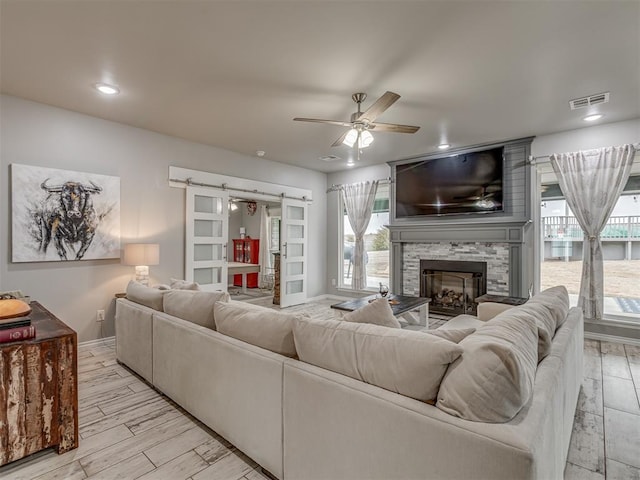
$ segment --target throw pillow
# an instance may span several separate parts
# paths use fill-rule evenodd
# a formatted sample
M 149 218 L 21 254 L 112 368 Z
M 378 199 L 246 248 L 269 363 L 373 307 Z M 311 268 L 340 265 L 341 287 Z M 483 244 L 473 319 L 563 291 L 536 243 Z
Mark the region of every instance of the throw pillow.
M 360 308 L 351 312 L 345 313 L 343 317 L 343 321 L 358 323 L 366 323 L 389 327 L 392 328 L 402 328 L 396 317 L 393 314 L 388 298 L 379 298 Z
M 457 344 L 459 343 L 468 336 L 475 332 L 477 328 L 468 328 L 464 329 L 444 329 L 428 330 L 426 333 L 439 337 Z
M 460 356 L 463 350 L 460 346 L 432 335 L 427 335 L 422 332 L 383 327 L 378 325 L 362 324 L 331 320 L 314 320 L 299 318 L 294 323 L 293 331 L 296 349 L 300 360 L 412 398 L 427 402 L 435 399 L 441 379 L 450 363 Z
M 214 306 L 215 320 L 217 331 L 223 334 L 288 357 L 296 357 L 296 350 L 293 335 L 293 324 L 298 315 L 288 313 L 284 313 L 271 309 L 241 302 L 216 302 Z
M 537 365 L 537 352 L 538 338 L 536 322 L 532 312 L 519 308 L 512 308 L 493 318 L 460 343 L 465 352 L 450 365 L 440 385 L 436 406 L 447 413 L 472 421 L 495 423 L 507 422 L 516 416 L 532 395 Z
M 215 329 L 214 312 L 214 304 L 218 301 L 229 301 L 229 294 L 226 292 L 211 292 L 187 290 L 170 290 L 165 293 L 163 305 L 165 313 L 178 317 L 208 328 Z
M 163 311 L 163 297 L 166 291 L 155 289 L 142 284 L 133 280 L 128 283 L 126 290 L 126 298 L 136 303 L 141 304 L 158 311 Z
M 185 280 L 170 278 L 170 289 L 188 290 L 192 290 L 199 291 L 200 289 L 199 284 L 195 282 L 189 282 Z

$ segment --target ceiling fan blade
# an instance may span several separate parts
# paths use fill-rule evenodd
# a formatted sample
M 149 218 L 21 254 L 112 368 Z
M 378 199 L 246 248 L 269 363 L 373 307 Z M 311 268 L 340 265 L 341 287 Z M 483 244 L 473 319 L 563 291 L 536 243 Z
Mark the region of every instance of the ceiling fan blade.
M 349 132 L 349 130 L 347 130 L 330 146 L 334 147 L 342 145 L 345 138 Z
M 350 127 L 353 125 L 349 122 L 347 122 L 331 120 L 320 119 L 306 118 L 297 117 L 292 120 L 297 121 L 298 121 L 318 123 L 322 123 L 346 127 Z
M 395 124 L 379 123 L 369 124 L 369 129 L 375 131 L 382 132 L 405 133 L 414 133 L 418 131 L 420 127 L 418 126 L 403 125 Z
M 372 105 L 363 113 L 362 113 L 358 119 L 362 121 L 372 122 L 387 109 L 400 98 L 401 95 L 388 91 L 384 94 Z

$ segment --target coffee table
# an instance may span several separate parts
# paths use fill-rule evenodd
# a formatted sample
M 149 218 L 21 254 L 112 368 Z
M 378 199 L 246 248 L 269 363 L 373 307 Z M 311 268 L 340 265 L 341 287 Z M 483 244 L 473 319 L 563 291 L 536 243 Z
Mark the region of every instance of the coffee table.
M 389 299 L 391 308 L 394 316 L 401 317 L 410 324 L 428 327 L 428 308 L 431 298 L 405 296 L 390 294 L 386 296 Z M 379 297 L 379 295 L 371 295 L 331 305 L 330 307 L 337 310 L 350 312 L 362 307 Z

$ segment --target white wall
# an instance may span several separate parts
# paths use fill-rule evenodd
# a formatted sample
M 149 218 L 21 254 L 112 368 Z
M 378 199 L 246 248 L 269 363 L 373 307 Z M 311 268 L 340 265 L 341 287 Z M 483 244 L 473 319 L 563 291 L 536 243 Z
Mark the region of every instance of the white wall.
M 325 292 L 326 271 L 326 174 L 240 154 L 8 96 L 0 97 L 0 188 L 2 199 L 0 206 L 0 290 L 20 289 L 40 302 L 78 332 L 79 340 L 83 341 L 113 334 L 114 293 L 123 291 L 133 274 L 132 267 L 121 266 L 119 260 L 81 261 L 38 263 L 11 263 L 9 164 L 16 163 L 119 176 L 121 180 L 121 242 L 152 242 L 160 244 L 160 265 L 150 267 L 151 283 L 165 283 L 171 277 L 184 278 L 184 189 L 168 187 L 168 169 L 171 165 L 292 186 L 298 186 L 312 190 L 314 201 L 309 208 L 309 251 L 309 296 L 317 296 Z M 103 333 L 95 319 L 96 309 L 108 310 Z
M 640 142 L 640 119 L 587 127 L 580 129 L 539 136 L 532 141 L 531 153 L 534 157 L 550 155 L 556 153 L 564 153 L 619 145 Z

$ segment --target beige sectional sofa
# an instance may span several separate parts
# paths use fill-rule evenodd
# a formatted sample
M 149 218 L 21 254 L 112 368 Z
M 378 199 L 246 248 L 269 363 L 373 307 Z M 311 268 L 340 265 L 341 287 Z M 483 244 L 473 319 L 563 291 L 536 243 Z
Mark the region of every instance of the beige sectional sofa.
M 555 309 L 565 314 L 552 336 L 547 354 L 535 369 L 531 393 L 512 419 L 497 424 L 456 417 L 433 404 L 392 391 L 395 387 L 369 370 L 376 360 L 364 364 L 357 358 L 355 371 L 346 375 L 291 357 L 292 333 L 299 332 L 294 345 L 303 347 L 299 328 L 313 321 L 292 316 L 274 317 L 279 314 L 230 301 L 228 309 L 217 309 L 215 301 L 228 302 L 226 294 L 197 293 L 186 303 L 184 293 L 150 293 L 154 301 L 134 295 L 116 301 L 116 358 L 243 451 L 278 479 L 562 479 L 582 376 L 583 322 L 579 309 Z M 455 385 L 457 373 L 469 368 L 468 362 L 478 363 L 472 353 L 474 335 L 491 329 L 485 326 L 500 320 L 500 316 L 486 324 L 474 318 L 453 319 L 446 328 L 474 326 L 478 330 L 449 349 L 452 355 L 441 370 L 447 374 L 435 376 L 450 390 Z M 383 326 L 370 325 L 344 326 L 324 322 L 332 334 L 353 335 L 353 348 L 380 347 Z M 272 326 L 276 322 L 276 343 L 273 335 L 253 335 L 259 317 Z M 424 340 L 414 335 L 432 336 L 422 332 L 390 332 L 395 342 Z M 226 319 L 219 325 L 226 335 L 211 328 L 214 312 Z M 332 352 L 349 364 L 348 341 L 345 349 Z M 176 305 L 182 305 L 189 320 L 165 312 L 177 314 Z M 308 345 L 296 353 L 310 360 Z M 479 388 L 491 394 L 491 384 Z M 391 350 L 389 359 L 395 357 L 399 350 Z M 361 373 L 369 383 L 355 378 Z M 441 339 L 429 340 L 443 347 Z M 381 381 L 385 388 L 371 384 Z M 507 367 L 515 368 L 507 358 Z

